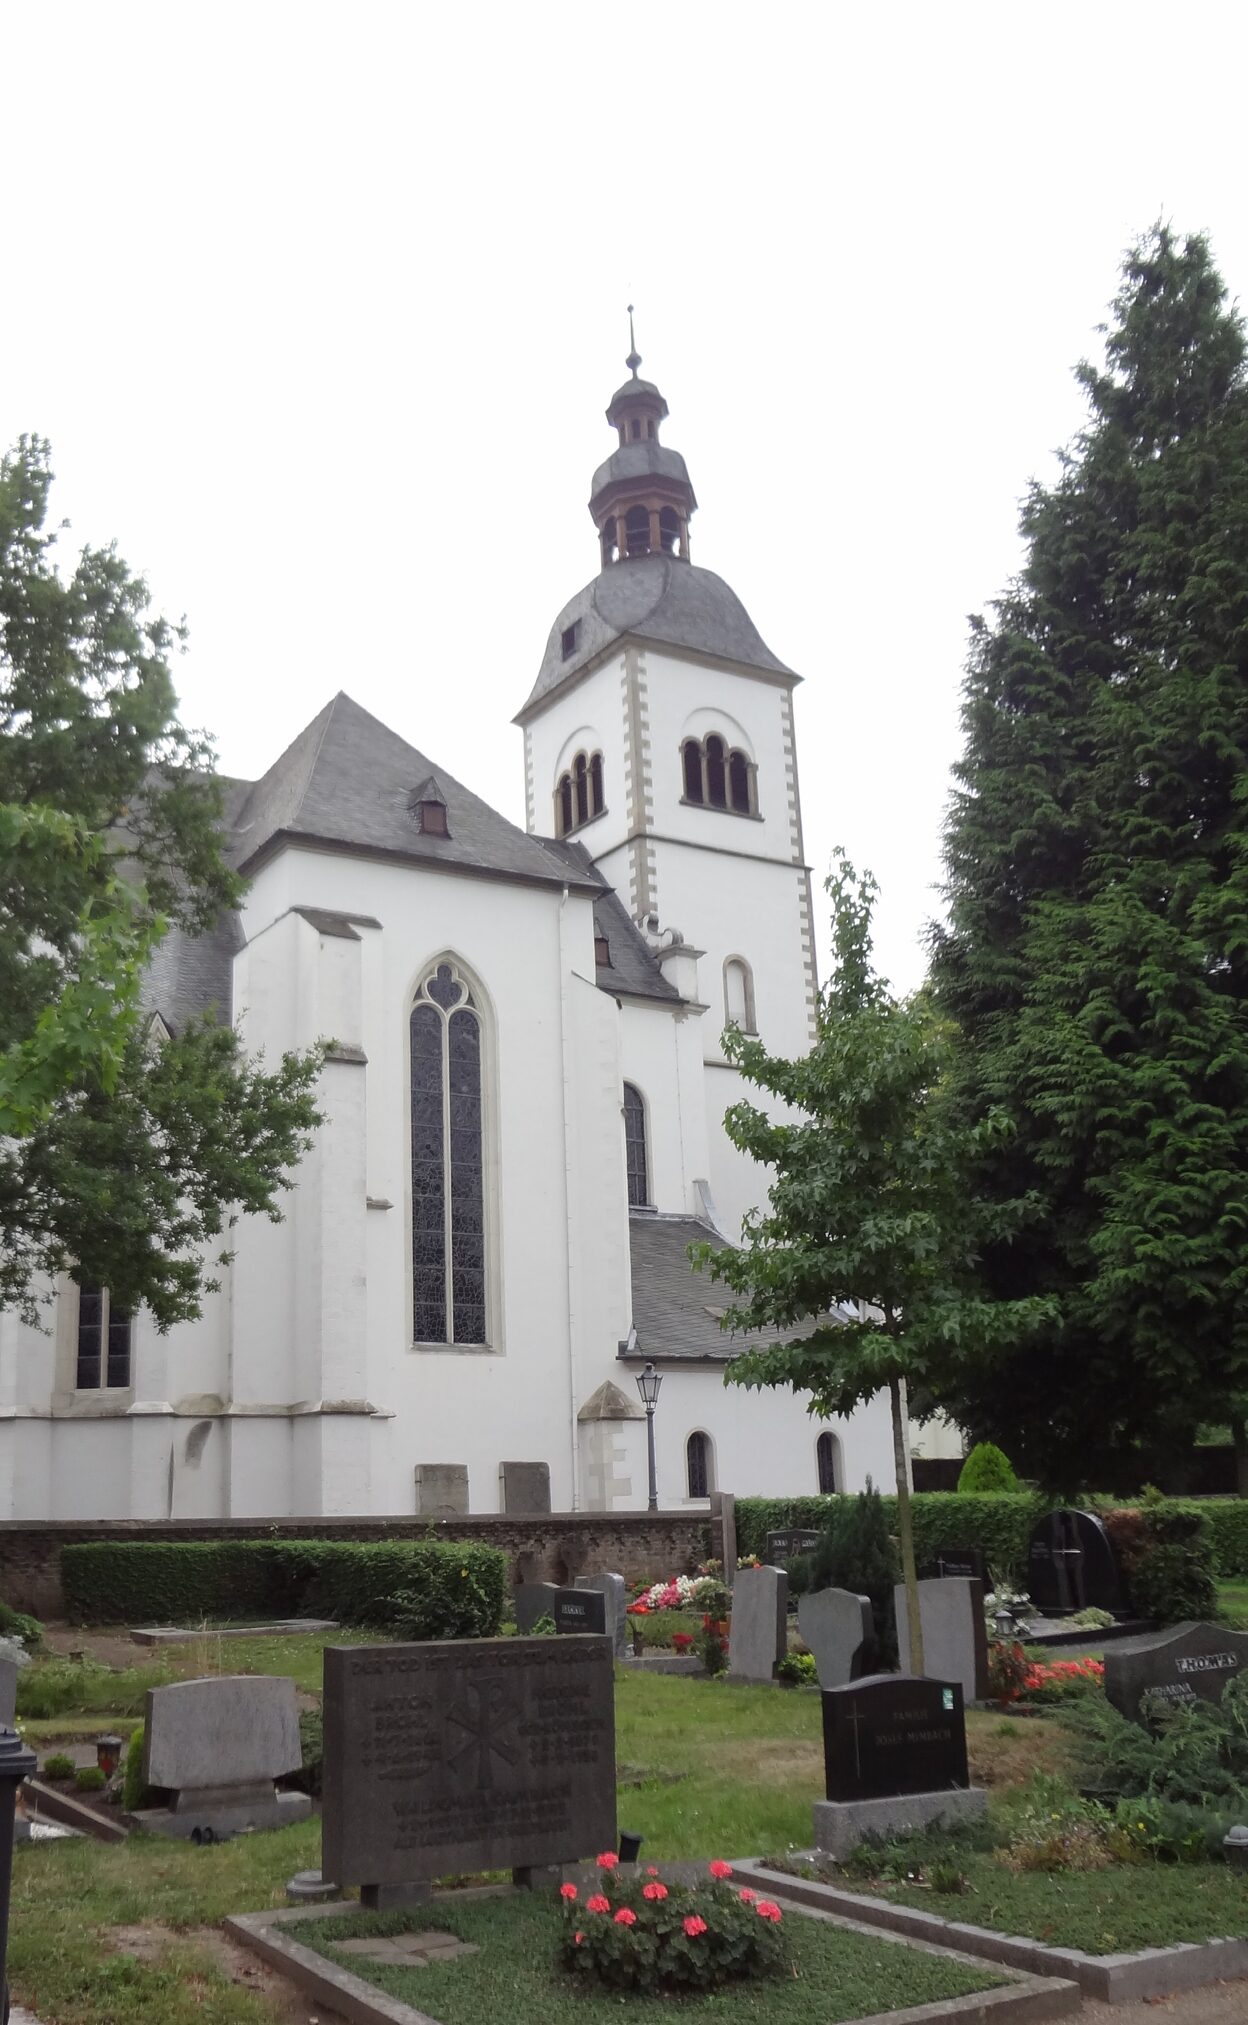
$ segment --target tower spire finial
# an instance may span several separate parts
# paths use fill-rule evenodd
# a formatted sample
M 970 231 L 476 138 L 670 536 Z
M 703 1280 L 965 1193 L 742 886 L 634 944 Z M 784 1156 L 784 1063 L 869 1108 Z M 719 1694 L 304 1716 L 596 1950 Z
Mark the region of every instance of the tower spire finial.
M 628 309 L 630 332 L 630 352 L 625 362 L 635 379 L 638 375 L 638 368 L 642 361 L 636 349 L 633 320 L 634 312 L 634 305 L 630 303 Z

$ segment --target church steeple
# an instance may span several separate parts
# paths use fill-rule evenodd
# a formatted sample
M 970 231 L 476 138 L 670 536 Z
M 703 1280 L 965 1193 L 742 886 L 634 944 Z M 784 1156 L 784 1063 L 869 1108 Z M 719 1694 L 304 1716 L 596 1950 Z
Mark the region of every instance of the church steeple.
M 631 377 L 613 394 L 605 418 L 619 433 L 619 447 L 594 475 L 589 509 L 599 532 L 603 568 L 655 553 L 689 561 L 688 523 L 697 503 L 683 458 L 659 442 L 659 429 L 669 410 L 657 386 L 638 376 L 641 357 L 636 348 L 632 304 L 629 305 L 630 351 L 626 361 Z

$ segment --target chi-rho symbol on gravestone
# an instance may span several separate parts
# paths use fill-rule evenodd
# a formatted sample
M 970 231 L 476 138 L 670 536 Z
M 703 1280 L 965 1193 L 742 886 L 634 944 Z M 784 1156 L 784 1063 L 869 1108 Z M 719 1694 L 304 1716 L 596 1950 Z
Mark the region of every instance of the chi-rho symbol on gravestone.
M 447 1710 L 448 1723 L 466 1732 L 466 1740 L 457 1750 L 452 1747 L 447 1760 L 455 1769 L 475 1751 L 476 1756 L 475 1779 L 479 1790 L 488 1791 L 494 1784 L 494 1759 L 496 1755 L 502 1765 L 512 1767 L 517 1763 L 518 1747 L 515 1730 L 519 1712 L 515 1705 L 509 1707 L 504 1683 L 500 1679 L 466 1683 L 463 1701 Z

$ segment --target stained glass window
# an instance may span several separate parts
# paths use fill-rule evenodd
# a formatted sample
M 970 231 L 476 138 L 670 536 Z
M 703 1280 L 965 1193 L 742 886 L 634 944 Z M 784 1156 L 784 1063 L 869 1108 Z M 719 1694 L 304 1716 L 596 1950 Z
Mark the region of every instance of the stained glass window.
M 644 1102 L 640 1092 L 631 1084 L 625 1083 L 623 1091 L 628 1202 L 630 1206 L 645 1206 L 649 1203 Z
M 76 1356 L 76 1387 L 80 1390 L 128 1387 L 131 1381 L 131 1318 L 129 1312 L 111 1300 L 107 1290 L 99 1285 L 83 1284 L 79 1289 Z
M 687 1495 L 691 1498 L 704 1498 L 709 1496 L 710 1482 L 710 1440 L 702 1431 L 696 1431 L 689 1436 L 687 1444 Z
M 483 1345 L 486 1340 L 486 1266 L 481 1023 L 470 990 L 451 964 L 443 963 L 423 982 L 411 1015 L 412 1230 L 414 1339 L 418 1342 Z

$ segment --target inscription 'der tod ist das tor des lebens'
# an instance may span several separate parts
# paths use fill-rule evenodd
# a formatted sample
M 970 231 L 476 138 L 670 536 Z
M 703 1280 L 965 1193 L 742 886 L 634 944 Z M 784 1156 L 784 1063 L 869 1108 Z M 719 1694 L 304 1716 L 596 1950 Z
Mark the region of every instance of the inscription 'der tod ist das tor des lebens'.
M 609 1638 L 591 1636 L 556 1639 L 478 1641 L 401 1647 L 326 1649 L 323 1837 L 327 1872 L 339 1883 L 384 1883 L 440 1875 L 454 1870 L 520 1867 L 573 1860 L 611 1845 L 615 1839 L 613 1661 Z

